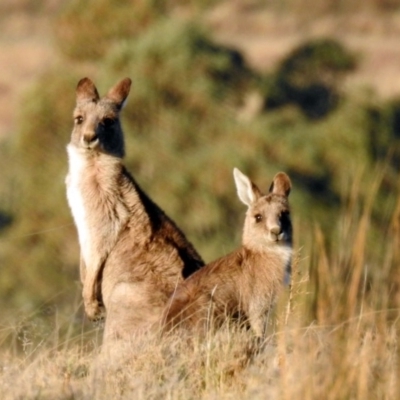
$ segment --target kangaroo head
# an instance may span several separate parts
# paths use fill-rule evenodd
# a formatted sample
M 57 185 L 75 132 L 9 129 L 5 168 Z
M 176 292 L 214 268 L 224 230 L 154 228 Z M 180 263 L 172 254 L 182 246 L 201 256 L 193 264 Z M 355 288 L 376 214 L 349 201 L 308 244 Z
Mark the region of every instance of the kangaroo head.
M 124 79 L 111 88 L 105 96 L 101 98 L 93 82 L 88 78 L 83 78 L 78 83 L 76 91 L 76 106 L 73 113 L 74 121 L 74 125 L 71 137 L 71 144 L 80 149 L 89 153 L 104 153 L 119 157 L 124 157 L 124 143 L 123 134 L 119 118 L 119 114 L 130 91 L 131 81 L 128 77 Z
M 270 245 L 290 245 L 292 241 L 292 227 L 290 217 L 290 211 L 288 198 L 291 188 L 291 183 L 290 179 L 285 173 L 281 172 L 276 174 L 270 186 L 268 195 L 263 194 L 257 186 L 245 175 L 235 168 L 234 175 L 238 197 L 248 208 L 246 216 L 243 234 L 243 244 L 249 247 L 256 248 L 264 247 Z

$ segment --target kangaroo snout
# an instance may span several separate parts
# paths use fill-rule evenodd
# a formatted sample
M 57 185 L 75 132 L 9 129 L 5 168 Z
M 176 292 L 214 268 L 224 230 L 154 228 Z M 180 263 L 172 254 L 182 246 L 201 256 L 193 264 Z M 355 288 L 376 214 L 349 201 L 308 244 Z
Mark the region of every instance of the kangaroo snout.
M 272 226 L 269 231 L 270 233 L 270 239 L 273 241 L 278 241 L 282 239 L 283 235 L 282 229 L 280 225 L 276 224 Z
M 280 216 L 279 211 L 273 210 L 271 210 L 266 217 L 266 229 L 267 235 L 269 240 L 273 242 L 277 242 L 281 241 L 285 239 L 285 229 L 280 218 Z
M 82 143 L 83 146 L 87 148 L 93 148 L 97 143 L 99 138 L 96 132 L 88 132 L 83 134 L 81 139 Z

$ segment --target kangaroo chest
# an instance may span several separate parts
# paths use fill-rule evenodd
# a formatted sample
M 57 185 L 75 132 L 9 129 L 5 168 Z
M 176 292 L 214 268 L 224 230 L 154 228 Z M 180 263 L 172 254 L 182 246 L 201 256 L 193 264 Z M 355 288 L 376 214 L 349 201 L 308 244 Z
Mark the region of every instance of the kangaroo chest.
M 112 191 L 102 187 L 96 176 L 101 173 L 101 169 L 93 164 L 92 160 L 89 160 L 72 146 L 68 145 L 67 149 L 69 157 L 69 172 L 66 179 L 67 195 L 67 199 L 77 228 L 80 247 L 82 256 L 87 266 L 91 265 L 99 257 L 110 249 L 115 241 L 123 221 L 124 217 L 115 195 Z
M 283 282 L 285 286 L 289 285 L 291 281 L 291 272 L 292 252 L 292 248 L 289 246 L 281 246 L 274 249 L 275 256 L 279 259 L 282 266 Z
M 269 249 L 267 253 L 259 255 L 258 257 L 248 260 L 251 273 L 249 274 L 244 270 L 245 279 L 246 275 L 249 275 L 249 279 L 248 283 L 250 292 L 264 293 L 263 292 L 269 293 L 277 287 L 281 287 L 281 285 L 288 285 L 290 282 L 290 271 L 292 251 L 291 247 L 287 246 L 279 246 Z
M 67 198 L 78 233 L 79 243 L 83 259 L 87 263 L 90 257 L 91 247 L 90 233 L 87 215 L 88 210 L 84 200 L 84 185 L 83 178 L 85 174 L 87 166 L 87 162 L 84 157 L 79 154 L 72 146 L 68 146 L 67 149 L 69 157 L 69 171 L 66 180 Z

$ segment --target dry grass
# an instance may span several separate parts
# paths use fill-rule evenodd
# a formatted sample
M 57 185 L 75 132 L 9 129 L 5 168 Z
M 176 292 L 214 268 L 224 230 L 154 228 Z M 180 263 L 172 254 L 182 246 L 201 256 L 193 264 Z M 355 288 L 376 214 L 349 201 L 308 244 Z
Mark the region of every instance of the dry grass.
M 225 328 L 206 340 L 185 341 L 177 335 L 160 340 L 147 337 L 135 338 L 133 343 L 104 354 L 98 354 L 98 350 L 88 350 L 82 345 L 71 343 L 64 349 L 41 348 L 31 355 L 18 356 L 2 350 L 0 384 L 3 399 L 146 399 L 159 398 L 182 399 L 219 399 L 241 398 L 264 399 L 267 393 L 269 399 L 294 398 L 311 399 L 320 398 L 331 399 L 352 398 L 356 399 L 379 398 L 395 399 L 399 389 L 398 372 L 398 349 L 397 326 L 395 322 L 382 325 L 380 313 L 368 313 L 334 326 L 320 326 L 312 324 L 303 327 L 295 323 L 279 328 L 269 335 L 262 349 L 258 351 L 248 332 Z
M 384 234 L 385 244 L 379 259 L 375 259 L 368 251 L 368 221 L 371 217 L 373 200 L 379 185 L 381 173 L 371 178 L 370 195 L 361 200 L 357 184 L 353 184 L 348 207 L 339 218 L 340 235 L 338 247 L 333 250 L 325 248 L 323 233 L 317 228 L 307 237 L 299 235 L 304 246 L 295 258 L 293 267 L 293 284 L 279 303 L 274 317 L 269 322 L 267 337 L 261 345 L 253 340 L 251 332 L 227 325 L 217 332 L 202 339 L 194 337 L 190 338 L 179 332 L 164 337 L 145 335 L 132 338 L 132 342 L 113 346 L 100 352 L 99 330 L 77 332 L 71 328 L 74 320 L 79 319 L 79 304 L 75 304 L 71 315 L 55 316 L 52 330 L 39 333 L 33 319 L 2 331 L 4 339 L 1 347 L 0 386 L 3 399 L 239 399 L 395 399 L 400 391 L 399 370 L 399 323 L 398 282 L 400 223 L 400 198 Z M 365 204 L 359 211 L 355 211 L 357 201 Z

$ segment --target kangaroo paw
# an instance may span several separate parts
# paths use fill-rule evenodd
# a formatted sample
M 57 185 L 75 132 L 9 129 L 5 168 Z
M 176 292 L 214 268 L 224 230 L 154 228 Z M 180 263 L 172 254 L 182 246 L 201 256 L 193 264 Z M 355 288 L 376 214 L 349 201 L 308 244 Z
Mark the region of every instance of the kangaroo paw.
M 103 305 L 101 305 L 96 299 L 95 301 L 91 300 L 92 301 L 84 301 L 85 312 L 89 320 L 93 321 L 97 321 L 103 319 L 105 315 L 105 310 Z

